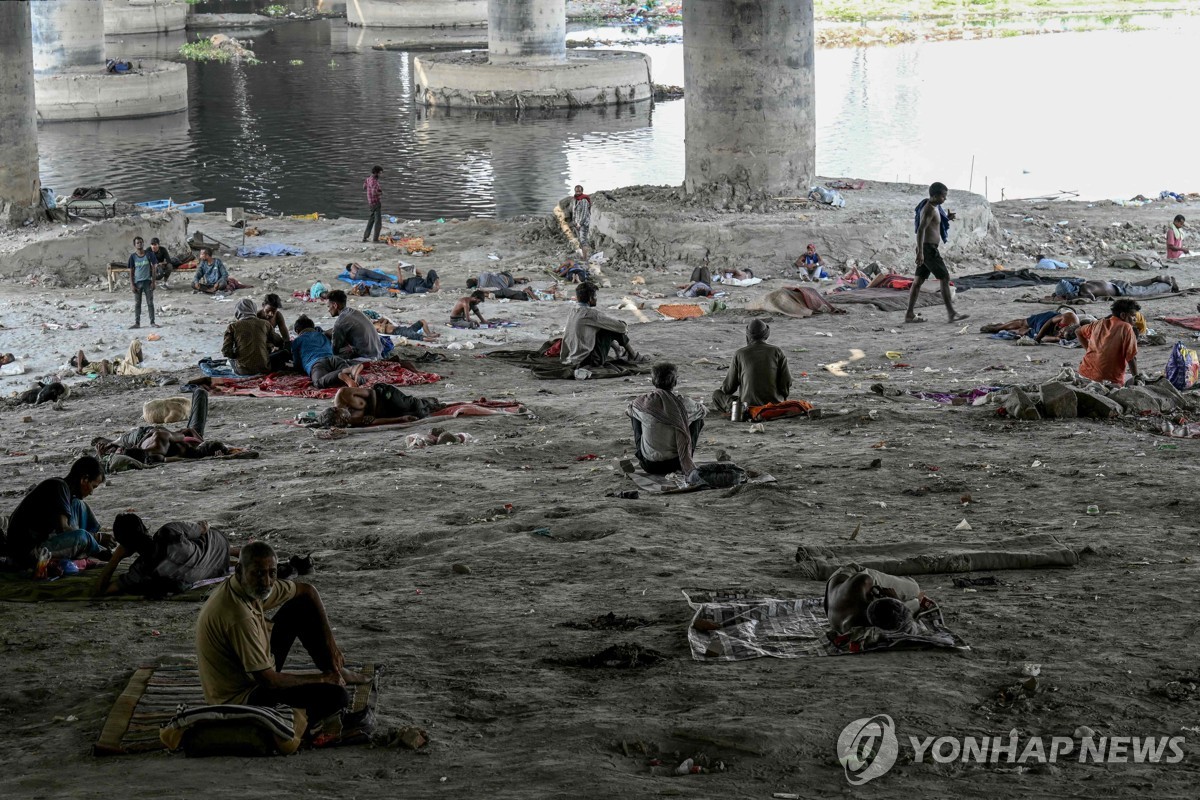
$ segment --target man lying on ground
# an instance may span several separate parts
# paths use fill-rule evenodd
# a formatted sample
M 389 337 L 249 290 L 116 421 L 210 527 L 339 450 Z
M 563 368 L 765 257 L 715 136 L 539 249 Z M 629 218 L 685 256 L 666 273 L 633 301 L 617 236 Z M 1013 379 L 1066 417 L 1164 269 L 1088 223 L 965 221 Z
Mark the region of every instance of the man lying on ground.
M 228 326 L 224 334 L 221 353 L 229 359 L 235 373 L 239 375 L 253 375 L 266 374 L 282 368 L 290 358 L 290 351 L 287 347 L 288 342 L 277 334 L 272 324 L 258 315 L 258 308 L 251 298 L 242 298 L 235 307 L 235 321 Z
M 633 350 L 628 337 L 626 323 L 606 315 L 596 310 L 598 291 L 596 285 L 586 281 L 576 288 L 576 302 L 569 313 L 564 332 L 560 358 L 563 363 L 573 367 L 605 366 L 612 351 L 622 354 L 627 361 L 640 362 L 648 360 Z
M 482 290 L 475 290 L 468 296 L 460 298 L 451 310 L 450 319 L 451 326 L 457 328 L 477 328 L 480 324 L 485 325 L 489 323 L 483 316 L 478 307 L 487 299 Z M 478 323 L 470 319 L 472 312 L 478 319 Z
M 703 427 L 706 410 L 703 405 L 674 391 L 677 384 L 677 367 L 670 363 L 659 363 L 652 368 L 652 392 L 631 400 L 626 411 L 632 422 L 635 453 L 643 469 L 649 474 L 662 475 L 680 471 L 691 483 L 699 480 L 693 457 Z
M 95 457 L 84 456 L 74 462 L 65 478 L 51 478 L 40 482 L 26 493 L 10 517 L 4 542 L 6 554 L 16 568 L 27 568 L 50 559 L 109 558 L 110 552 L 97 537 L 100 527 L 85 499 L 106 480 L 101 464 Z
M 920 601 L 924 594 L 917 583 L 909 578 L 892 575 L 851 563 L 838 569 L 827 581 L 824 606 L 833 632 L 843 633 L 851 628 L 873 626 L 886 631 L 903 632 L 911 626 L 914 614 L 920 607 Z
M 379 359 L 382 354 L 382 343 L 371 320 L 359 310 L 347 307 L 347 294 L 341 290 L 335 290 L 328 293 L 327 305 L 330 316 L 336 319 L 331 335 L 334 354 L 347 358 Z
M 681 297 L 691 298 L 700 297 L 711 297 L 716 295 L 710 283 L 700 281 L 689 281 L 675 286 L 680 291 L 676 294 Z
M 467 279 L 466 286 L 470 289 L 476 289 L 491 294 L 497 298 L 522 301 L 537 300 L 537 295 L 531 286 L 526 285 L 519 289 L 515 285 L 528 283 L 528 278 L 514 278 L 509 271 L 500 272 L 482 272 L 476 277 Z
M 1132 299 L 1120 299 L 1112 304 L 1110 316 L 1096 322 L 1080 327 L 1077 333 L 1078 341 L 1086 349 L 1078 370 L 1079 375 L 1094 381 L 1107 381 L 1119 386 L 1124 386 L 1127 371 L 1134 376 L 1138 375 L 1137 357 L 1138 351 L 1137 336 L 1132 323 L 1141 307 Z
M 351 281 L 369 281 L 381 283 L 389 286 L 393 285 L 393 277 L 382 272 L 364 267 L 356 262 L 346 263 L 345 269 L 349 274 Z M 398 279 L 395 284 L 398 285 Z
M 283 705 L 306 709 L 310 727 L 346 708 L 351 701 L 345 685 L 370 682 L 366 677 L 346 669 L 318 591 L 311 585 L 278 579 L 278 557 L 268 543 L 257 541 L 244 546 L 234 575 L 215 589 L 202 608 L 196 628 L 196 641 L 200 678 L 206 701 L 211 704 L 239 704 L 270 707 Z M 297 637 L 318 668 L 320 675 L 301 675 L 281 671 Z M 269 623 L 264 615 L 273 609 L 279 609 Z
M 360 427 L 412 422 L 426 417 L 445 406 L 436 399 L 418 397 L 406 394 L 398 387 L 387 384 L 376 384 L 370 387 L 348 387 L 340 389 L 334 397 L 333 408 L 324 413 L 322 421 L 328 423 L 330 427 Z
M 1011 331 L 1021 336 L 1028 336 L 1040 343 L 1044 341 L 1055 342 L 1074 339 L 1080 323 L 1078 317 L 1073 310 L 1043 312 L 1007 322 L 985 325 L 980 328 L 981 332 L 990 334 L 1005 331 Z
M 1067 280 L 1060 281 L 1053 296 L 1057 299 L 1075 299 L 1090 300 L 1136 296 L 1151 296 L 1179 292 L 1178 283 L 1173 276 L 1161 275 L 1138 282 L 1094 280 L 1089 280 L 1078 283 Z
M 425 320 L 418 320 L 409 326 L 398 324 L 389 318 L 381 318 L 373 321 L 376 331 L 383 335 L 400 337 L 414 341 L 432 341 L 440 337 Z
M 767 322 L 761 319 L 753 319 L 746 325 L 746 346 L 736 351 L 724 382 L 713 394 L 713 404 L 719 411 L 729 412 L 733 400 L 740 400 L 743 409 L 786 401 L 792 384 L 787 358 L 782 349 L 767 343 L 770 333 L 770 328 Z
M 314 387 L 322 389 L 332 388 L 342 384 L 349 387 L 357 386 L 363 367 L 362 363 L 356 364 L 333 354 L 333 348 L 329 339 L 316 328 L 312 320 L 306 315 L 300 315 L 293 326 L 297 337 L 291 341 L 292 360 L 295 367 L 309 376 Z
M 405 277 L 405 269 L 402 261 L 397 274 L 397 284 L 400 291 L 405 294 L 421 294 L 440 291 L 440 279 L 436 271 L 431 269 L 426 275 L 414 267 L 412 276 Z
M 158 597 L 187 591 L 197 582 L 227 575 L 231 556 L 237 556 L 238 548 L 231 548 L 228 541 L 220 532 L 210 529 L 208 523 L 170 522 L 161 527 L 151 536 L 143 520 L 137 514 L 123 513 L 116 516 L 112 527 L 117 546 L 103 572 L 94 593 L 98 595 L 125 593 Z M 130 554 L 136 556 L 128 571 L 114 581 L 113 576 L 119 563 Z

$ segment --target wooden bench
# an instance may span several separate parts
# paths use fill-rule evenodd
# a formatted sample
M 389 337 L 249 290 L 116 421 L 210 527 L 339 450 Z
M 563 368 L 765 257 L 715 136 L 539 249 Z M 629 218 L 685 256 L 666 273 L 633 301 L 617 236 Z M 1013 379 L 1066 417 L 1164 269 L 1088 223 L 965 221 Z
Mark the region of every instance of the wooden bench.
M 118 276 L 124 276 L 125 280 L 128 280 L 130 269 L 126 266 L 119 266 L 111 264 L 107 267 L 108 290 L 111 294 L 115 289 L 115 283 Z

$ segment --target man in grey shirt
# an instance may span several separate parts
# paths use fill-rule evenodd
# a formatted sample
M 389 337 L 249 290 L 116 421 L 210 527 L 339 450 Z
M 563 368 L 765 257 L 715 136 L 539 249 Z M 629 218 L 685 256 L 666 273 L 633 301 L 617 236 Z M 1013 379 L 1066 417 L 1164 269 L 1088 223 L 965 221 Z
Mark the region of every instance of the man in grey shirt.
M 527 282 L 524 278 L 515 278 L 507 271 L 501 272 L 481 272 L 477 278 L 468 278 L 467 283 L 467 288 L 480 290 L 492 294 L 496 297 L 504 299 L 525 301 L 537 299 L 537 295 L 531 287 L 525 286 L 521 289 L 515 288 L 515 284 Z
M 118 514 L 114 521 L 113 530 L 118 546 L 103 573 L 96 589 L 97 595 L 123 593 L 159 596 L 185 591 L 200 581 L 227 575 L 232 552 L 227 539 L 220 533 L 209 528 L 208 523 L 171 522 L 162 526 L 151 536 L 141 518 L 135 514 Z M 127 572 L 113 582 L 112 577 L 119 562 L 129 555 L 137 556 Z
M 382 353 L 382 343 L 372 321 L 358 309 L 347 308 L 347 294 L 340 289 L 328 293 L 327 299 L 329 314 L 336 319 L 331 335 L 334 354 L 348 358 L 380 359 Z
M 624 322 L 608 316 L 596 310 L 597 290 L 595 284 L 584 282 L 576 288 L 577 302 L 570 312 L 564 332 L 560 357 L 563 363 L 574 367 L 603 366 L 607 363 L 610 351 L 619 347 L 628 361 L 638 362 L 646 360 L 633 350 L 626 332 L 627 328 Z
M 157 327 L 153 299 L 156 280 L 155 276 L 157 261 L 154 253 L 145 250 L 143 237 L 138 236 L 133 241 L 135 252 L 130 255 L 127 263 L 130 274 L 131 288 L 135 298 L 135 323 L 130 327 L 135 329 L 140 328 L 140 324 L 143 296 L 146 302 L 151 327 Z

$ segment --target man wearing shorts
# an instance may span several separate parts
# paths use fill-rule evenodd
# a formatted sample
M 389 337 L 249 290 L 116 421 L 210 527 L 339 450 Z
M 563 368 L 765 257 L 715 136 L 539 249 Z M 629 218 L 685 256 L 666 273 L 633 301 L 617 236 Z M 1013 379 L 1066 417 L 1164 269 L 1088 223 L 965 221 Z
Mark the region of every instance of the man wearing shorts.
M 943 299 L 949 316 L 949 323 L 969 318 L 967 314 L 958 313 L 953 306 L 948 269 L 940 254 L 939 243 L 947 241 L 949 224 L 956 216 L 951 212 L 944 212 L 941 207 L 947 199 L 948 189 L 943 183 L 935 182 L 930 187 L 928 200 L 922 202 L 917 208 L 916 231 L 917 238 L 915 279 L 911 288 L 905 323 L 926 322 L 924 318 L 916 314 L 914 310 L 919 291 L 925 280 L 931 275 L 939 280 Z

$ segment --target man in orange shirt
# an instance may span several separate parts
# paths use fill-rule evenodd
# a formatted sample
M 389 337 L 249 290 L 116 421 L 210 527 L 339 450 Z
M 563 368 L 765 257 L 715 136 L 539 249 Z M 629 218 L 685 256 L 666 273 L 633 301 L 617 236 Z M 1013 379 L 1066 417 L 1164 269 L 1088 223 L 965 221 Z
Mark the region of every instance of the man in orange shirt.
M 1078 371 L 1081 376 L 1096 381 L 1107 381 L 1119 386 L 1125 385 L 1126 370 L 1136 377 L 1138 370 L 1136 358 L 1138 351 L 1136 333 L 1132 324 L 1140 309 L 1139 304 L 1131 299 L 1120 299 L 1113 303 L 1110 316 L 1079 328 L 1077 335 L 1078 341 L 1086 350 Z

